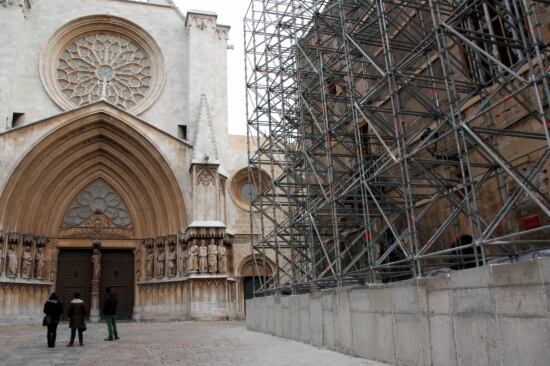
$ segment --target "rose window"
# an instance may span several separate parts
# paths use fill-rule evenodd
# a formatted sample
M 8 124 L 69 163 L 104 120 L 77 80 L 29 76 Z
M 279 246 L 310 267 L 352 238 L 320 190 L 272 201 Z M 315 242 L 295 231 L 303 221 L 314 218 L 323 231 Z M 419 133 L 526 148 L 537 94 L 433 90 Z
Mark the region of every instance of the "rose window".
M 47 92 L 54 102 L 63 110 L 72 110 L 99 101 L 104 101 L 135 115 L 139 115 L 152 106 L 161 94 L 166 80 L 166 73 L 161 50 L 151 35 L 138 25 L 125 19 L 109 15 L 92 15 L 70 21 L 53 34 L 44 48 L 39 64 L 41 80 Z
M 57 83 L 64 96 L 72 104 L 77 107 L 101 100 L 105 100 L 123 109 L 128 110 L 137 105 L 147 96 L 150 91 L 152 78 L 151 62 L 147 54 L 135 43 L 119 34 L 92 33 L 80 37 L 69 43 L 59 57 L 56 74 Z

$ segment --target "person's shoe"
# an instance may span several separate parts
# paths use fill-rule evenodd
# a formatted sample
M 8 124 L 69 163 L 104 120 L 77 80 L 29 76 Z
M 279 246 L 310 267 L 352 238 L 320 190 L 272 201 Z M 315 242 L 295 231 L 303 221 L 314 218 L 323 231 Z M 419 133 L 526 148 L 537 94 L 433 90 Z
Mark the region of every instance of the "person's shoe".
M 67 343 L 67 347 L 72 347 L 75 345 L 73 343 L 69 343 L 68 345 Z
M 109 338 L 104 339 L 104 341 L 113 341 L 113 338 L 109 337 Z
M 85 345 L 82 343 L 80 343 L 81 348 L 83 346 Z
M 120 339 L 118 335 L 115 335 L 114 338 L 115 340 L 119 340 Z

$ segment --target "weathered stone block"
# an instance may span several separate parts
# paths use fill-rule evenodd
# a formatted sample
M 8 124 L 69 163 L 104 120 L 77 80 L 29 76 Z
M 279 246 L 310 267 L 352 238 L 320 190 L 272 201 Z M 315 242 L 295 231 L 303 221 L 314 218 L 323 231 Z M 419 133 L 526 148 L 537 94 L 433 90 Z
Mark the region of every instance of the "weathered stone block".
M 533 365 L 550 365 L 550 354 L 549 350 L 550 340 L 550 318 L 504 317 L 499 317 L 499 325 L 502 342 L 500 349 L 504 366 Z
M 451 314 L 451 294 L 450 290 L 446 289 L 440 290 L 432 290 L 428 291 L 427 295 L 428 299 L 428 314 Z
M 273 312 L 274 316 L 274 329 L 270 330 L 273 332 L 270 334 L 274 334 L 280 337 L 282 337 L 283 331 L 283 310 L 279 302 L 274 308 Z
M 540 284 L 542 281 L 540 270 L 536 261 L 531 261 L 529 262 L 523 262 L 499 265 L 492 265 L 491 269 L 495 285 L 500 286 L 525 285 L 532 284 Z
M 372 323 L 372 317 L 377 315 L 360 312 L 351 312 L 351 321 L 353 337 L 352 344 L 352 350 L 351 354 L 369 359 L 375 359 L 373 337 L 378 336 L 373 332 Z
M 281 334 L 280 336 L 284 338 L 291 339 L 291 329 L 290 306 L 290 297 L 284 296 L 286 297 L 281 297 L 281 301 L 280 305 L 281 307 L 282 323 Z
M 454 314 L 493 314 L 496 310 L 495 303 L 491 292 L 489 288 L 464 288 L 462 289 L 451 290 L 451 294 Z
M 313 294 L 309 296 L 309 309 L 310 319 L 311 343 L 316 346 L 321 347 L 323 346 L 324 332 L 323 322 L 322 297 L 320 294 Z
M 350 354 L 353 352 L 352 337 L 351 315 L 350 304 L 350 289 L 341 289 L 335 293 L 337 301 L 336 312 L 337 317 L 336 318 L 337 322 L 336 327 L 336 345 L 339 352 Z
M 423 315 L 401 314 L 394 314 L 395 345 L 397 364 L 402 365 L 430 365 L 430 358 L 429 335 L 428 331 L 429 327 L 427 317 Z
M 430 315 L 429 319 L 430 329 L 431 360 L 433 365 L 444 366 L 456 366 L 458 362 L 456 356 L 456 347 L 453 329 L 452 317 L 447 315 Z
M 335 314 L 334 309 L 334 299 L 335 295 L 333 291 L 327 291 L 323 293 L 322 299 L 323 307 L 323 345 L 328 348 L 332 350 L 337 350 L 336 342 L 338 334 L 337 335 L 336 322 L 337 314 Z
M 546 302 L 546 310 L 549 314 L 550 312 L 550 258 L 541 258 L 537 260 L 537 262 L 539 266 L 542 279 L 544 286 L 546 297 L 545 296 Z
M 356 288 L 350 289 L 350 310 L 353 312 L 369 312 L 369 301 L 370 291 L 368 287 L 362 287 L 360 288 Z
M 290 339 L 300 341 L 300 328 L 301 324 L 300 317 L 300 299 L 301 295 L 294 295 L 289 297 L 290 309 L 289 307 L 290 328 Z
M 395 353 L 395 337 L 393 325 L 393 315 L 376 313 L 372 315 L 370 324 L 372 324 L 371 328 L 372 336 L 372 341 L 374 353 L 374 359 L 380 361 L 396 364 Z
M 486 286 L 493 284 L 493 280 L 490 268 L 489 266 L 483 266 L 481 267 L 473 268 L 465 270 L 451 272 L 449 281 L 452 289 L 463 288 L 468 288 Z
M 498 341 L 498 333 L 496 320 L 494 317 L 483 315 L 467 315 L 454 317 L 456 343 L 458 358 L 458 364 L 461 366 L 487 366 L 498 365 L 499 356 Z
M 496 303 L 496 308 L 499 315 L 543 315 L 545 311 L 545 291 L 542 285 L 523 285 L 525 286 L 495 287 L 493 290 L 494 296 Z
M 369 288 L 368 304 L 367 311 L 372 312 L 386 312 L 384 313 L 392 312 L 392 289 L 387 286 L 374 286 Z
M 426 313 L 427 309 L 427 293 L 426 289 L 418 286 L 417 287 L 415 281 L 408 286 L 396 286 L 391 288 L 391 300 L 394 313 L 413 314 L 420 312 Z

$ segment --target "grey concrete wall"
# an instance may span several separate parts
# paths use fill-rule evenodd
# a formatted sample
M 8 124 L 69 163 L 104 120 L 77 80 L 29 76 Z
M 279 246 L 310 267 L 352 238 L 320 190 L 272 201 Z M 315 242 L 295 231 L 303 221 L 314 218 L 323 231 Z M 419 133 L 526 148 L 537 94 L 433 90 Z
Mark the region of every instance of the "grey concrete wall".
M 262 332 L 369 359 L 400 365 L 500 365 L 505 366 L 550 365 L 550 259 L 541 259 L 531 262 L 489 266 L 454 272 L 444 277 L 424 278 L 388 284 L 378 284 L 361 287 L 326 290 L 319 293 L 281 297 L 256 298 L 247 301 L 247 327 L 251 330 Z

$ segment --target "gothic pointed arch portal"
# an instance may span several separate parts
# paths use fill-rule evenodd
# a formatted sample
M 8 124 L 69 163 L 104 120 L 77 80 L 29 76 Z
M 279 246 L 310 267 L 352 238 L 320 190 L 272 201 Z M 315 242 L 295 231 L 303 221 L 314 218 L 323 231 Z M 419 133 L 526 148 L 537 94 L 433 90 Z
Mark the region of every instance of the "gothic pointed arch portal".
M 127 238 L 138 239 L 176 234 L 187 227 L 187 215 L 181 187 L 169 163 L 158 149 L 136 126 L 142 121 L 105 103 L 96 103 L 54 118 L 59 118 L 58 127 L 37 143 L 22 159 L 12 173 L 0 196 L 0 224 L 4 230 L 46 236 L 50 238 L 75 237 L 93 238 L 94 219 L 99 219 L 105 234 L 112 238 Z

